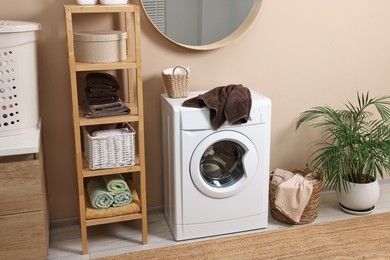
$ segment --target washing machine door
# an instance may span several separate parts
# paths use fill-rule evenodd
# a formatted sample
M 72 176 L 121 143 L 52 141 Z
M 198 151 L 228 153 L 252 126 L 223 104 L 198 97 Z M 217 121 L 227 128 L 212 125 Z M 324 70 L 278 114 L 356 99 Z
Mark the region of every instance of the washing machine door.
M 190 163 L 190 174 L 194 184 L 200 192 L 210 197 L 217 198 L 227 198 L 239 193 L 250 183 L 257 170 L 258 162 L 257 150 L 251 141 L 243 134 L 233 131 L 220 131 L 212 134 L 201 141 L 194 151 Z

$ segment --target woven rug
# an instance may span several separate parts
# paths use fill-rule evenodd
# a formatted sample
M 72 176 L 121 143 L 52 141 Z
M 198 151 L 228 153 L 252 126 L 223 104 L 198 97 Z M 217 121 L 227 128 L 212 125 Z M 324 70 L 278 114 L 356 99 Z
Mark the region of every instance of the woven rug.
M 271 231 L 267 231 L 221 238 L 215 238 L 201 242 L 197 242 L 130 253 L 109 257 L 102 258 L 98 260 L 149 259 L 190 259 L 194 260 L 201 259 L 312 259 L 390 259 L 390 213 L 382 213 L 368 216 L 358 216 L 351 219 L 298 226 Z

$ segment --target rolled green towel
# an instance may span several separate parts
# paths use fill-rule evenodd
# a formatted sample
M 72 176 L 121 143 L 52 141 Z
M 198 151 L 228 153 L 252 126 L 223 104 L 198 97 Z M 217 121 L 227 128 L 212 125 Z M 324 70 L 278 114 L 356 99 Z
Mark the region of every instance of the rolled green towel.
M 108 192 L 105 186 L 105 184 L 102 178 L 95 178 L 91 180 L 90 180 L 87 185 L 87 189 L 91 204 L 93 208 L 98 209 L 106 209 L 110 207 L 113 204 L 114 200 L 113 196 Z
M 126 191 L 117 194 L 113 194 L 114 200 L 113 207 L 118 207 L 130 204 L 132 201 L 132 196 L 130 191 L 128 190 L 124 190 Z
M 106 186 L 106 189 L 112 194 L 116 194 L 121 193 L 127 190 L 129 190 L 128 186 L 126 182 L 121 174 L 114 174 L 116 175 L 111 175 L 103 176 L 104 181 Z

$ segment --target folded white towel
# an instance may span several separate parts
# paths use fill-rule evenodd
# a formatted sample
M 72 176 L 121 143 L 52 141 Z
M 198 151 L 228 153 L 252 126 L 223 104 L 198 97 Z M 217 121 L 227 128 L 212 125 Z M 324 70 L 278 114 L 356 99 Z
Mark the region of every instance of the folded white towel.
M 125 133 L 129 133 L 129 129 L 125 128 L 121 128 L 119 129 L 115 129 L 99 130 L 92 133 L 91 136 L 98 137 L 110 137 L 123 134 Z

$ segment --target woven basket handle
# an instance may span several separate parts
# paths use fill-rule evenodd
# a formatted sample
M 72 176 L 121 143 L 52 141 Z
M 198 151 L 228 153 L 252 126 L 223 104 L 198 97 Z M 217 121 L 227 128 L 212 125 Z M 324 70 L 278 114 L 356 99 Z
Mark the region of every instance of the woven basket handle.
M 177 68 L 181 68 L 185 70 L 186 74 L 187 75 L 188 75 L 188 71 L 187 68 L 186 68 L 183 66 L 176 66 L 175 68 L 174 66 L 173 73 L 172 71 L 173 75 L 175 75 L 175 71 Z

